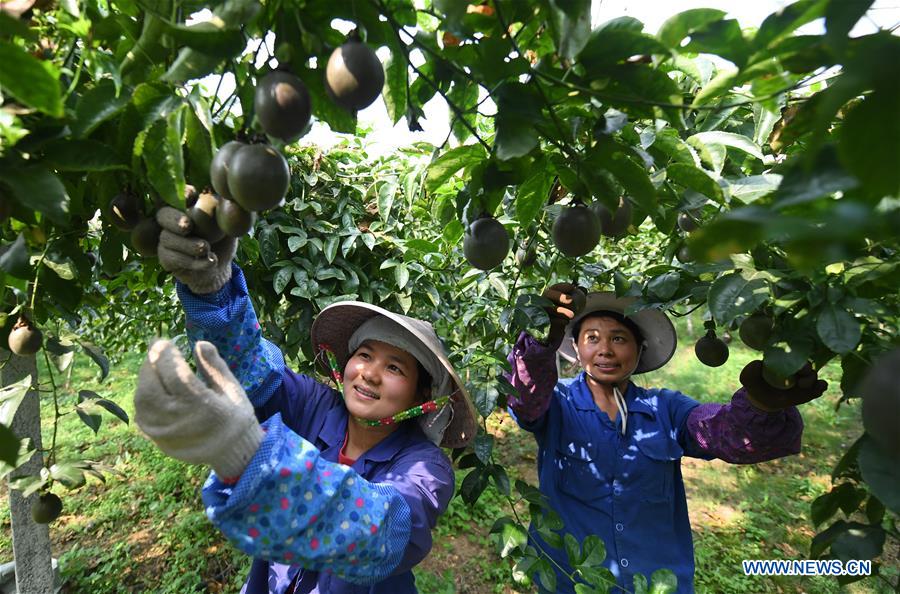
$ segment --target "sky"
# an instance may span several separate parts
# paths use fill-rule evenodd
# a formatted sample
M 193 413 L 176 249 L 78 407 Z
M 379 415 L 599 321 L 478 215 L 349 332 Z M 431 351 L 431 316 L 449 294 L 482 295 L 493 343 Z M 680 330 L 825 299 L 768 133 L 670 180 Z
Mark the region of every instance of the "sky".
M 592 7 L 592 22 L 594 26 L 619 16 L 631 16 L 645 23 L 645 31 L 654 35 L 666 19 L 680 12 L 694 8 L 714 8 L 727 11 L 729 18 L 735 18 L 744 27 L 757 27 L 768 15 L 792 3 L 791 0 L 594 0 Z M 377 100 L 369 107 L 357 113 L 360 126 L 373 129 L 366 139 L 367 151 L 373 155 L 389 153 L 401 146 L 407 146 L 415 142 L 424 141 L 434 144 L 441 144 L 449 133 L 448 109 L 442 98 L 437 96 L 424 106 L 425 118 L 419 122 L 424 130 L 420 132 L 409 132 L 404 118 L 396 126 L 391 123 L 382 100 Z M 869 12 L 857 25 L 850 35 L 857 36 L 873 32 L 879 28 L 889 28 L 900 22 L 900 0 L 876 0 Z M 310 132 L 298 141 L 301 145 L 316 144 L 326 149 L 339 142 L 343 136 L 332 132 L 325 124 L 315 122 Z M 820 33 L 824 30 L 823 21 L 819 20 L 805 25 L 798 32 L 810 34 Z M 221 92 L 230 93 L 226 86 Z

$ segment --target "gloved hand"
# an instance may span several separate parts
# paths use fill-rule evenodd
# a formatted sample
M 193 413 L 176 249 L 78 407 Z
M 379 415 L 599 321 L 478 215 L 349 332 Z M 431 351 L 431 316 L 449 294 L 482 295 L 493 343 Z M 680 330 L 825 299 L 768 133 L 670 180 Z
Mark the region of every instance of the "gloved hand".
M 253 408 L 244 391 L 213 344 L 200 340 L 195 344 L 194 357 L 199 372 L 206 383 L 194 374 L 175 345 L 169 340 L 158 340 L 151 347 L 140 371 L 135 398 L 135 420 L 144 433 L 167 455 L 186 462 L 211 466 L 220 478 L 234 478 L 240 476 L 258 449 L 264 434 L 255 416 Z
M 558 348 L 564 338 L 566 325 L 584 308 L 586 295 L 581 289 L 570 283 L 558 283 L 549 287 L 542 293 L 542 297 L 546 298 L 553 302 L 553 307 L 546 309 L 550 319 L 550 330 L 548 334 L 548 346 L 554 349 Z
M 827 388 L 827 382 L 818 379 L 817 374 L 808 363 L 792 377 L 788 379 L 788 383 L 794 383 L 789 388 L 781 389 L 773 386 L 763 377 L 763 364 L 761 360 L 754 360 L 747 364 L 743 369 L 740 375 L 740 382 L 746 389 L 750 402 L 757 408 L 770 412 L 805 403 L 821 396 Z
M 236 253 L 237 239 L 227 236 L 211 246 L 207 240 L 191 235 L 193 224 L 186 214 L 172 207 L 161 207 L 155 218 L 162 228 L 158 250 L 158 258 L 162 267 L 187 286 L 196 294 L 206 294 L 216 292 L 231 279 L 231 261 Z

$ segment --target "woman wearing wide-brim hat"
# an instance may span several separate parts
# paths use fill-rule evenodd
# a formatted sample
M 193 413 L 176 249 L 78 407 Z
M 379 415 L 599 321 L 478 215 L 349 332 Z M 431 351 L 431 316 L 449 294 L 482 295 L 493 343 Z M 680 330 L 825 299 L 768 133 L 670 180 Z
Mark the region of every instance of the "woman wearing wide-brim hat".
M 828 385 L 807 368 L 798 375 L 796 385 L 788 390 L 775 390 L 761 379 L 761 361 L 750 362 L 740 374 L 741 386 L 727 404 L 702 404 L 674 389 L 639 387 L 631 376 L 662 368 L 674 354 L 677 340 L 674 327 L 664 312 L 654 309 L 628 310 L 634 299 L 605 292 L 588 294 L 581 309 L 575 286 L 563 283 L 551 286 L 543 295 L 552 301 L 550 330 L 545 343 L 523 332 L 508 358 L 513 368 L 509 378 L 519 395 L 510 399 L 509 408 L 521 427 L 533 433 L 539 446 L 538 465 L 540 489 L 565 524 L 560 533 L 570 533 L 581 542 L 588 535 L 599 535 L 607 547 L 605 564 L 621 587 L 632 590 L 635 573 L 649 578 L 656 569 L 671 569 L 677 577 L 679 593 L 693 592 L 694 563 L 692 542 L 680 462 L 683 455 L 742 464 L 759 462 L 798 453 L 803 424 L 796 406 L 820 396 Z M 575 592 L 565 551 L 552 547 L 533 529 L 532 536 L 558 564 L 556 592 Z M 556 352 L 583 368 L 574 379 L 559 380 L 555 360 Z
M 464 447 L 475 436 L 476 426 L 470 398 L 430 324 L 367 303 L 348 301 L 332 304 L 321 311 L 310 330 L 318 366 L 335 387 L 287 369 L 281 351 L 262 336 L 241 269 L 232 263 L 235 241 L 227 239 L 211 246 L 191 234 L 191 223 L 178 211 L 164 207 L 157 217 L 163 228 L 159 249 L 160 264 L 175 275 L 200 378 L 196 377 L 171 341 L 154 342 L 142 367 L 135 397 L 136 423 L 166 454 L 182 460 L 210 466 L 214 470 L 202 491 L 208 517 L 238 547 L 254 559 L 243 593 L 415 593 L 412 568 L 431 551 L 431 530 L 454 494 L 454 472 L 441 447 Z

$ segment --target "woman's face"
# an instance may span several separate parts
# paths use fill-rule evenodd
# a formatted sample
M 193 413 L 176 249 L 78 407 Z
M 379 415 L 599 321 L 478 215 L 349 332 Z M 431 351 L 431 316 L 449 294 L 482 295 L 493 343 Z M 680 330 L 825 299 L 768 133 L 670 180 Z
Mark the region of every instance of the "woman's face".
M 376 420 L 391 416 L 414 406 L 421 401 L 416 391 L 418 376 L 418 367 L 416 359 L 407 352 L 384 342 L 373 340 L 366 340 L 349 359 L 344 371 L 343 387 L 345 404 L 350 414 L 355 417 L 371 420 Z
M 619 383 L 633 372 L 638 362 L 638 346 L 634 335 L 626 326 L 614 319 L 607 317 L 591 317 L 583 320 L 576 345 L 579 361 L 589 375 L 605 383 Z

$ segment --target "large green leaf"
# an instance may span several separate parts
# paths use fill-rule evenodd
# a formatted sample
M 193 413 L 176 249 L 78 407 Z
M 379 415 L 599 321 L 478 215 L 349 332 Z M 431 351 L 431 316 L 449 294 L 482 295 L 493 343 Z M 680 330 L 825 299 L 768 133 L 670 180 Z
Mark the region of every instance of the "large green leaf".
M 213 19 L 191 25 L 178 25 L 166 22 L 166 31 L 178 45 L 190 48 L 211 56 L 225 58 L 238 54 L 246 45 L 238 23 L 229 26 L 218 17 Z
M 716 181 L 701 169 L 682 163 L 675 163 L 670 165 L 666 169 L 667 175 L 670 180 L 687 188 L 698 192 L 719 203 L 724 203 L 724 195 L 722 189 Z
M 690 41 L 681 51 L 715 54 L 732 62 L 741 69 L 746 63 L 750 54 L 750 47 L 743 35 L 739 23 L 732 19 L 714 21 L 693 31 L 690 36 Z
M 165 202 L 176 208 L 184 209 L 184 165 L 181 145 L 183 114 L 183 110 L 178 110 L 153 124 L 147 133 L 144 145 L 143 158 L 147 173 L 147 178 Z
M 119 93 L 113 81 L 104 79 L 95 86 L 87 90 L 79 97 L 75 111 L 75 120 L 72 124 L 72 135 L 76 137 L 85 137 L 91 134 L 99 125 L 120 113 L 131 100 L 130 93 L 123 91 Z
M 536 98 L 525 84 L 517 82 L 506 82 L 495 93 L 498 112 L 495 121 L 496 128 L 495 145 L 495 153 L 498 159 L 507 160 L 524 156 L 538 146 L 539 138 L 535 124 L 542 120 L 541 112 Z
M 535 218 L 540 211 L 543 205 L 547 202 L 553 179 L 547 172 L 545 168 L 540 166 L 535 168 L 531 176 L 518 186 L 516 193 L 516 216 L 520 226 L 525 229 Z
M 656 191 L 645 168 L 623 152 L 615 152 L 604 155 L 601 160 L 602 164 L 617 180 L 640 208 L 647 213 L 654 212 L 656 208 Z
M 843 40 L 853 27 L 872 5 L 875 0 L 831 0 L 827 5 L 825 16 L 826 36 L 832 42 L 839 42 Z
M 721 326 L 727 325 L 737 317 L 751 313 L 755 311 L 770 298 L 770 290 L 766 274 L 751 270 L 746 270 L 719 277 L 710 287 L 708 297 L 708 307 L 717 324 Z
M 23 206 L 43 213 L 54 222 L 61 225 L 66 225 L 69 221 L 70 198 L 65 187 L 57 176 L 41 165 L 33 165 L 14 168 L 0 168 L 0 180 L 8 186 L 12 192 L 13 197 Z
M 461 169 L 482 161 L 487 156 L 484 147 L 479 144 L 471 144 L 454 148 L 443 153 L 429 165 L 425 181 L 426 192 L 432 193 L 439 188 Z
M 718 144 L 738 149 L 756 158 L 761 160 L 763 156 L 761 149 L 755 142 L 746 136 L 730 132 L 716 131 L 696 133 L 685 141 L 698 149 L 702 145 Z
M 828 0 L 800 0 L 790 4 L 771 14 L 762 23 L 752 40 L 753 51 L 760 51 L 767 48 L 788 36 L 799 27 L 823 16 L 825 12 L 825 7 L 829 4 Z
M 405 57 L 392 49 L 392 53 L 385 67 L 385 84 L 382 94 L 390 119 L 394 125 L 406 115 L 407 109 L 408 75 L 408 67 Z
M 24 236 L 21 232 L 13 242 L 0 246 L 0 270 L 13 277 L 28 280 L 33 279 L 33 273 L 30 263 L 29 253 Z
M 655 38 L 643 33 L 625 29 L 609 30 L 599 28 L 593 32 L 584 48 L 578 56 L 578 60 L 584 67 L 588 75 L 598 76 L 610 66 L 636 55 L 665 55 L 669 54 L 669 49 Z
M 867 436 L 862 441 L 860 445 L 858 463 L 863 477 L 872 493 L 886 506 L 895 512 L 900 514 L 900 469 L 895 458 L 882 450 L 874 440 Z
M 95 140 L 60 139 L 47 143 L 44 147 L 44 155 L 43 162 L 53 169 L 60 171 L 80 171 L 93 172 L 128 169 L 128 165 L 123 157 L 117 153 L 113 147 Z
M 54 117 L 63 117 L 64 111 L 59 82 L 59 73 L 50 61 L 40 61 L 20 47 L 4 40 L 0 40 L 0 75 L 0 86 L 5 94 L 11 95 L 23 104 Z
M 705 8 L 698 8 L 681 12 L 671 17 L 664 22 L 657 33 L 658 38 L 671 49 L 678 49 L 684 38 L 690 35 L 695 31 L 723 18 L 727 13 L 721 10 Z
M 18 409 L 31 387 L 31 377 L 30 375 L 14 383 L 0 388 L 0 424 L 9 427 L 12 423 Z
M 586 44 L 591 31 L 591 0 L 550 0 L 551 20 L 553 27 L 553 34 L 557 49 L 557 53 L 562 57 L 570 60 L 575 58 Z
M 847 310 L 837 305 L 828 303 L 818 312 L 816 323 L 817 332 L 824 345 L 836 353 L 844 354 L 855 348 L 861 339 L 862 331 L 861 325 Z
M 5 425 L 0 424 L 0 462 L 12 467 L 16 466 L 21 443 L 17 436 Z
M 852 109 L 846 117 L 841 132 L 839 152 L 842 161 L 850 172 L 854 174 L 862 183 L 864 187 L 878 197 L 900 195 L 900 122 L 900 110 L 897 105 L 900 93 L 896 87 L 893 89 L 877 90 L 863 100 L 861 104 Z

